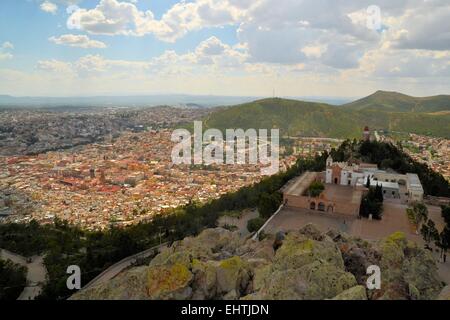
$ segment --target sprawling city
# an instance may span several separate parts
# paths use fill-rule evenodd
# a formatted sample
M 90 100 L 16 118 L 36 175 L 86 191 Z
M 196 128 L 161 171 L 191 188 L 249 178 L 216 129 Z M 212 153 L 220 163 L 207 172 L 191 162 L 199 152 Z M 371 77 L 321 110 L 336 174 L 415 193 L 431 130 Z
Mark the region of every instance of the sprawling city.
M 24 301 L 143 300 L 174 318 L 277 317 L 280 306 L 276 301 L 383 300 L 450 300 L 450 52 L 448 30 L 450 18 L 450 4 L 440 1 L 377 2 L 363 1 L 254 1 L 210 0 L 174 1 L 88 0 L 4 0 L 0 5 L 0 304 Z M 162 299 L 181 302 L 168 310 Z

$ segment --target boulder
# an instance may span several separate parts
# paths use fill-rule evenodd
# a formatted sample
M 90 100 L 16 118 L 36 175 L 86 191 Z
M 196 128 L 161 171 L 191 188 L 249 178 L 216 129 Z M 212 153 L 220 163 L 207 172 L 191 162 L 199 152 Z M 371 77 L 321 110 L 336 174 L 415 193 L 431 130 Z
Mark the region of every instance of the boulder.
M 367 300 L 366 288 L 362 285 L 358 285 L 344 291 L 333 298 L 332 300 Z
M 216 269 L 215 265 L 209 262 L 203 262 L 195 258 L 192 263 L 192 271 L 194 275 L 194 280 L 192 286 L 194 293 L 193 299 L 197 300 L 212 299 L 216 296 L 217 290 L 216 286 L 217 282 L 217 278 Z
M 282 245 L 276 253 L 273 264 L 274 269 L 282 270 L 299 268 L 305 265 L 307 265 L 315 261 L 319 261 L 326 262 L 342 269 L 344 268 L 344 264 L 341 253 L 338 248 L 334 243 L 326 242 L 322 242 L 310 239 L 301 234 L 290 233 L 287 236 Z
M 299 233 L 306 236 L 307 238 L 319 241 L 322 241 L 324 237 L 324 236 L 320 230 L 314 225 L 311 223 L 310 223 L 306 225 L 299 230 Z
M 146 284 L 147 266 L 134 268 L 117 276 L 109 281 L 90 288 L 81 290 L 72 296 L 69 300 L 96 300 L 100 299 L 107 300 L 147 300 L 148 298 Z
M 335 265 L 327 263 L 323 263 L 319 261 L 316 261 L 311 264 L 303 267 L 299 270 L 307 280 L 308 286 L 307 294 L 305 299 L 320 300 L 332 298 L 350 288 L 357 285 L 357 282 L 354 275 L 345 271 L 344 268 L 336 267 Z
M 169 300 L 167 299 L 184 300 L 189 299 L 192 295 L 192 289 L 190 285 L 193 279 L 193 275 L 185 265 L 180 263 L 174 263 L 176 264 L 165 266 L 160 266 L 150 267 L 147 272 L 147 290 L 149 298 L 153 300 Z
M 190 237 L 176 243 L 156 256 L 147 266 L 133 268 L 126 270 L 108 282 L 76 293 L 71 299 L 176 299 L 180 300 L 189 299 L 202 300 L 206 299 L 245 300 L 277 299 L 320 300 L 324 299 L 345 300 L 386 299 L 393 300 L 420 299 L 450 299 L 450 290 L 447 286 L 443 291 L 436 264 L 431 254 L 413 243 L 407 241 L 404 234 L 396 233 L 381 241 L 371 243 L 333 230 L 322 235 L 313 225 L 308 225 L 297 232 L 289 232 L 280 243 L 278 250 L 273 250 L 274 238 L 270 236 L 261 241 L 245 240 L 237 234 L 221 228 L 204 230 L 198 237 Z M 366 270 L 369 265 L 377 265 L 381 267 L 382 290 L 366 290 Z
M 410 297 L 419 300 L 425 300 L 436 299 L 441 291 L 443 286 L 442 285 L 437 272 L 438 271 L 433 258 L 430 252 L 423 250 L 419 250 L 414 256 L 410 257 L 404 261 L 402 269 L 404 282 L 416 290 L 410 290 Z
M 447 285 L 447 286 L 443 288 L 438 297 L 438 300 L 450 300 L 450 285 Z
M 236 254 L 245 258 L 246 259 L 263 259 L 271 261 L 274 257 L 275 253 L 273 245 L 273 240 L 269 237 L 268 237 L 261 241 L 259 241 L 250 239 L 245 242 L 241 247 L 237 249 Z
M 240 257 L 237 256 L 224 260 L 223 260 L 216 264 L 217 288 L 217 294 L 226 294 L 232 291 L 236 292 L 236 296 L 239 297 L 241 292 L 245 291 L 249 283 L 250 277 L 248 266 Z

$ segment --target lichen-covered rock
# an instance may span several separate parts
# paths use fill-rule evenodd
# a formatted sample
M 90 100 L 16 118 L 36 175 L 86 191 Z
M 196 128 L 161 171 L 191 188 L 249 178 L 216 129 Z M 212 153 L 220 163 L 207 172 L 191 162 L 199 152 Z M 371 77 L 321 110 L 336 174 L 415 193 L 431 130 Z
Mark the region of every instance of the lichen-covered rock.
M 192 290 L 190 286 L 193 279 L 193 275 L 185 265 L 180 263 L 174 263 L 176 264 L 165 266 L 156 266 L 148 269 L 147 280 L 147 285 L 148 295 L 150 299 L 158 300 L 167 299 L 183 300 L 188 299 L 192 296 Z
M 305 265 L 307 265 L 315 261 L 320 261 L 328 263 L 342 269 L 344 268 L 344 263 L 341 254 L 338 248 L 334 243 L 317 241 L 307 238 L 303 235 L 292 233 L 293 234 L 288 234 L 282 245 L 278 250 L 275 256 L 273 264 L 273 269 L 284 270 L 294 268 L 299 268 Z
M 409 299 L 422 300 L 435 299 L 442 288 L 437 272 L 437 268 L 434 260 L 430 253 L 420 248 L 414 243 L 407 241 L 406 237 L 403 233 L 397 232 L 388 237 L 379 243 L 381 257 L 382 289 L 370 295 L 372 299 L 396 300 L 404 300 Z
M 354 275 L 345 271 L 344 269 L 328 263 L 323 263 L 319 261 L 316 261 L 311 264 L 305 266 L 300 269 L 301 274 L 303 274 L 307 280 L 308 286 L 307 294 L 304 299 L 319 300 L 331 298 L 352 287 L 357 285 Z
M 385 239 L 381 241 L 382 263 L 386 264 L 391 264 L 400 265 L 404 258 L 404 251 L 407 247 L 408 243 L 406 239 L 406 235 L 401 232 L 396 232 L 390 236 Z
M 275 255 L 274 246 L 273 247 L 274 241 L 270 236 L 261 241 L 253 240 L 249 240 L 243 245 L 236 250 L 236 255 L 243 256 L 247 259 L 263 259 L 271 261 Z
M 376 250 L 370 247 L 367 243 L 363 242 L 355 242 L 351 244 L 342 244 L 339 246 L 342 254 L 346 270 L 354 275 L 359 285 L 360 284 L 365 285 L 368 277 L 367 272 L 367 268 L 372 265 L 380 265 L 380 261 L 381 257 Z
M 220 261 L 217 265 L 216 269 L 217 281 L 217 292 L 220 294 L 226 294 L 232 292 L 232 291 L 236 293 L 236 297 L 240 297 L 239 293 L 245 291 L 248 285 L 250 279 L 250 275 L 249 271 L 248 266 L 240 257 L 235 256 L 235 257 Z
M 258 295 L 260 299 L 271 300 L 301 300 L 305 298 L 308 285 L 306 281 L 298 271 L 294 269 L 289 269 L 287 270 L 263 270 L 263 272 L 267 272 L 265 280 L 259 287 Z
M 147 300 L 148 298 L 146 285 L 147 267 L 137 267 L 118 275 L 118 276 L 106 283 L 103 283 L 99 285 L 82 290 L 78 292 L 69 299 L 73 300 L 95 300 L 99 299 L 106 300 Z
M 216 296 L 217 292 L 216 284 L 217 280 L 216 267 L 210 263 L 201 261 L 195 258 L 192 263 L 192 271 L 194 274 L 194 280 L 192 286 L 194 293 L 193 299 L 197 300 L 212 299 Z
M 299 233 L 304 235 L 310 239 L 320 241 L 322 241 L 324 237 L 323 233 L 314 225 L 310 223 L 306 225 L 299 230 Z
M 220 228 L 204 230 L 198 237 L 190 237 L 176 243 L 156 256 L 147 266 L 132 268 L 123 272 L 110 281 L 75 294 L 72 299 L 221 299 L 236 300 L 284 299 L 317 300 L 325 299 L 346 300 L 387 299 L 393 300 L 414 299 L 446 299 L 450 297 L 449 289 L 443 291 L 434 260 L 430 253 L 407 240 L 404 234 L 396 233 L 379 242 L 370 242 L 354 238 L 340 232 L 330 231 L 324 234 L 312 225 L 307 225 L 299 231 L 287 233 L 275 251 L 273 247 L 274 238 L 269 235 L 264 241 L 245 240 L 235 233 Z M 366 290 L 367 268 L 371 265 L 378 265 L 381 269 L 381 290 Z
M 366 288 L 363 286 L 360 285 L 353 287 L 344 291 L 332 299 L 333 300 L 367 300 Z
M 212 258 L 220 260 L 228 258 L 236 254 L 236 251 L 244 244 L 244 240 L 240 237 L 239 233 L 230 231 L 222 228 L 216 228 L 214 229 L 207 229 L 202 232 L 196 237 L 189 237 L 184 239 L 180 244 L 178 250 L 189 250 L 196 258 Z
M 267 286 L 268 281 L 270 281 L 270 275 L 272 272 L 272 266 L 270 265 L 265 265 L 254 269 L 253 274 L 253 283 L 252 283 L 254 292 L 255 291 L 259 291 L 263 288 Z
M 171 249 L 164 250 L 153 259 L 152 260 L 149 265 L 151 267 L 170 265 L 177 264 L 181 264 L 187 267 L 189 267 L 193 258 L 193 254 L 188 250 L 179 251 L 175 251 Z
M 438 297 L 438 300 L 450 300 L 450 285 L 447 285 L 447 286 L 443 288 Z
M 404 274 L 404 281 L 415 289 L 414 294 L 410 297 L 418 300 L 426 300 L 435 299 L 439 294 L 442 288 L 441 282 L 437 275 L 437 268 L 433 258 L 428 251 L 421 250 L 416 252 L 414 256 L 410 257 L 404 261 L 402 270 Z

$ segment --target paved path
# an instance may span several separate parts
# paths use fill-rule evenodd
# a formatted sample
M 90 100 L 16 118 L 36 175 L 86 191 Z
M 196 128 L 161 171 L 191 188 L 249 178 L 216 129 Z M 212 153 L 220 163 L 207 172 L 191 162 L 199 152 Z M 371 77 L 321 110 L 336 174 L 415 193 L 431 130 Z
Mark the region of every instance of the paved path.
M 381 221 L 377 220 L 360 219 L 356 220 L 349 233 L 352 235 L 360 237 L 369 240 L 379 240 L 399 231 L 404 233 L 408 239 L 419 243 L 423 243 L 421 236 L 416 234 L 415 229 L 409 221 L 406 212 L 407 205 L 401 204 L 399 200 L 385 200 L 384 205 L 383 218 Z
M 23 266 L 27 268 L 27 285 L 19 296 L 18 300 L 33 300 L 41 293 L 42 287 L 46 280 L 47 271 L 44 264 L 43 257 L 41 256 L 34 256 L 31 258 L 31 262 L 28 263 L 26 258 L 17 254 L 8 251 L 0 248 L 0 255 L 2 259 L 8 259 L 19 265 Z
M 259 215 L 257 210 L 250 210 L 252 211 L 248 211 L 244 212 L 240 218 L 238 218 L 227 216 L 223 216 L 218 219 L 219 226 L 229 225 L 233 225 L 237 227 L 240 234 L 240 235 L 244 237 L 250 234 L 248 230 L 247 229 L 247 224 L 249 220 L 253 219 L 258 217 Z
M 111 266 L 96 277 L 81 289 L 84 290 L 97 285 L 101 283 L 107 282 L 115 277 L 125 269 L 131 266 L 139 259 L 144 259 L 152 255 L 157 251 L 160 251 L 162 248 L 167 247 L 167 243 L 162 243 L 164 244 L 156 246 L 144 251 L 123 259 L 115 264 Z
M 265 233 L 275 233 L 279 231 L 291 231 L 298 230 L 309 223 L 313 223 L 317 228 L 323 232 L 333 229 L 348 232 L 354 220 L 335 215 L 331 216 L 325 213 L 321 213 L 304 209 L 299 209 L 283 208 L 281 212 L 275 217 L 265 229 Z

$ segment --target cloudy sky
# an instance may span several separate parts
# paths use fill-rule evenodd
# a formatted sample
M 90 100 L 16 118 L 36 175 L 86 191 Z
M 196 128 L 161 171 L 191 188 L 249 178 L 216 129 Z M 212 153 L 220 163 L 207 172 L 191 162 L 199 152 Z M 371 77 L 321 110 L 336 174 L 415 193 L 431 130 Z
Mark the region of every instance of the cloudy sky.
M 196 0 L 190 1 L 170 0 L 0 0 L 0 94 L 44 96 L 113 95 L 180 93 L 218 95 L 246 95 L 271 96 L 274 89 L 277 96 L 316 96 L 355 97 L 369 94 L 378 89 L 399 91 L 417 96 L 450 93 L 450 0 Z

